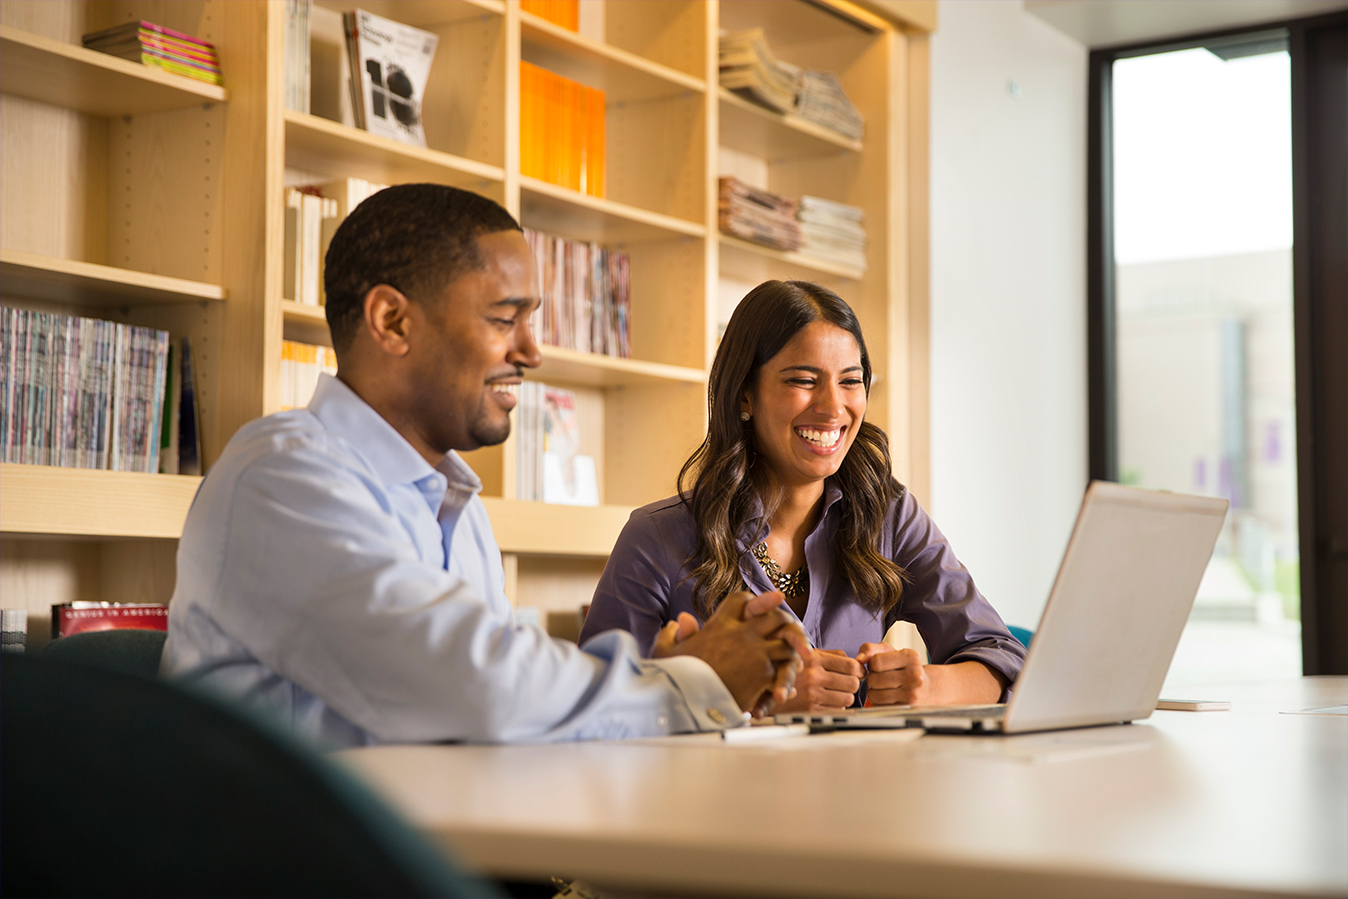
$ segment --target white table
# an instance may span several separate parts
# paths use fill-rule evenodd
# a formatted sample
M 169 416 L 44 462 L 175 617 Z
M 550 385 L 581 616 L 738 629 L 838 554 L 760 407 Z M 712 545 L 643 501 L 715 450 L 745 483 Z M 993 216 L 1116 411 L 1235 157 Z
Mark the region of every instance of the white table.
M 411 821 L 473 867 L 496 877 L 545 880 L 552 875 L 573 877 L 618 891 L 650 893 L 867 896 L 1348 895 L 1348 717 L 1278 714 L 1283 711 L 1348 704 L 1348 678 L 1306 678 L 1204 690 L 1202 698 L 1231 699 L 1231 712 L 1157 712 L 1143 724 L 1006 738 L 835 734 L 756 744 L 724 745 L 701 737 L 542 746 L 399 746 L 348 751 L 337 756 L 387 796 Z

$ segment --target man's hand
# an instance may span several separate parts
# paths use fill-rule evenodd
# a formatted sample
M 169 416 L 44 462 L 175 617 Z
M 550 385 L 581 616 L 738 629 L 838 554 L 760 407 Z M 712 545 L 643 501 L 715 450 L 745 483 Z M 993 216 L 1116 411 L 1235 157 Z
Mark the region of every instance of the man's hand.
M 809 643 L 799 623 L 779 608 L 784 598 L 780 593 L 766 593 L 756 597 L 744 591 L 729 595 L 702 628 L 691 614 L 683 613 L 664 627 L 657 637 L 652 652 L 654 658 L 685 654 L 696 656 L 709 664 L 725 684 L 741 709 L 763 715 L 776 703 L 786 701 L 794 692 L 794 681 L 802 659 L 810 656 Z
M 796 677 L 795 683 L 797 695 L 778 707 L 778 711 L 835 710 L 851 706 L 860 687 L 861 680 L 866 676 L 866 670 L 861 663 L 839 650 L 827 650 L 815 649 Z
M 999 701 L 1006 683 L 1003 677 L 979 661 L 968 661 L 947 665 L 923 665 L 914 649 L 896 649 L 884 643 L 865 643 L 855 660 L 868 668 L 868 701 L 874 705 L 897 705 L 991 704 Z

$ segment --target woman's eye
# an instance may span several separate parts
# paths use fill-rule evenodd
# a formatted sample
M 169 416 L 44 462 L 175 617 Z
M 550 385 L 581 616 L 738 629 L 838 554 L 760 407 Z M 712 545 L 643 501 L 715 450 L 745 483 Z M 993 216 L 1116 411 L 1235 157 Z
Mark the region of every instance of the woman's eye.
M 845 379 L 841 382 L 844 387 L 857 387 L 862 386 L 863 382 L 861 378 L 848 378 L 850 379 Z

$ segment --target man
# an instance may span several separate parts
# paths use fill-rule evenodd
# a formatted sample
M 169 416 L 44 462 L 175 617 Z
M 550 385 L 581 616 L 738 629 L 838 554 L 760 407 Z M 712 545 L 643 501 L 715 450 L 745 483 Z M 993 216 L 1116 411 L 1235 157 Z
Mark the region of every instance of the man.
M 743 712 L 788 697 L 801 652 L 809 653 L 802 630 L 776 607 L 781 596 L 736 594 L 702 630 L 670 623 L 651 661 L 641 659 L 630 635 L 612 630 L 578 648 L 513 622 L 497 545 L 478 493 L 482 483 L 456 453 L 504 441 L 522 372 L 542 361 L 527 322 L 538 301 L 533 257 L 516 221 L 499 205 L 475 194 L 435 184 L 392 186 L 362 203 L 335 233 L 326 260 L 327 315 L 339 364 L 337 378 L 323 377 L 308 408 L 250 422 L 235 435 L 203 483 L 184 527 L 163 666 L 165 672 L 274 709 L 298 731 L 331 746 L 438 740 L 507 741 L 610 738 L 718 728 L 741 723 Z

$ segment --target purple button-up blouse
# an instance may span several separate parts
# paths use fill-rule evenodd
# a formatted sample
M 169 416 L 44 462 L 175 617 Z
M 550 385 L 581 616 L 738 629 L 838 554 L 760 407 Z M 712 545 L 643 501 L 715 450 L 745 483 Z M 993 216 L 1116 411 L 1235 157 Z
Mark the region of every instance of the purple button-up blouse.
M 889 511 L 881 537 L 881 552 L 907 571 L 911 579 L 896 607 L 883 617 L 859 605 L 849 581 L 833 568 L 833 551 L 839 520 L 841 492 L 831 480 L 826 483 L 824 515 L 805 541 L 809 595 L 803 626 L 813 646 L 856 654 L 864 642 L 879 642 L 895 620 L 912 621 L 927 646 L 930 661 L 939 665 L 977 659 L 1013 682 L 1024 662 L 1025 649 L 1009 632 L 993 606 L 984 598 L 934 522 L 906 489 Z M 694 520 L 689 510 L 677 496 L 635 510 L 620 535 L 599 582 L 581 634 L 581 642 L 615 627 L 633 633 L 643 653 L 649 655 L 659 629 L 683 611 L 697 615 L 692 603 L 693 585 L 686 562 L 696 547 Z M 751 520 L 740 533 L 740 572 L 749 590 L 756 594 L 775 589 L 750 549 L 750 542 L 762 524 Z

